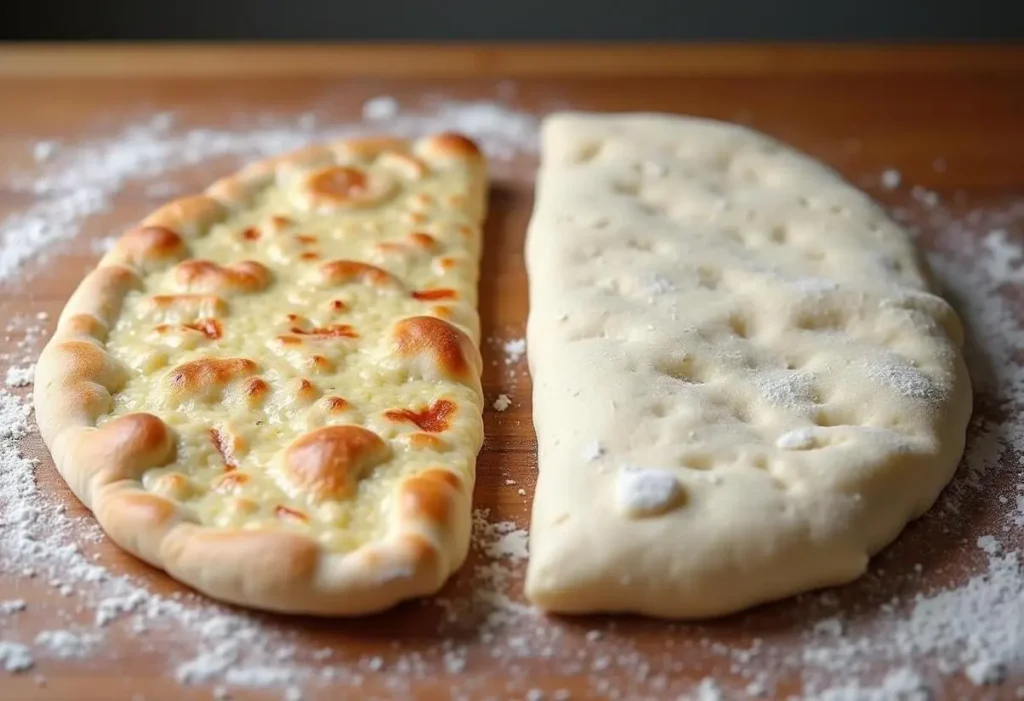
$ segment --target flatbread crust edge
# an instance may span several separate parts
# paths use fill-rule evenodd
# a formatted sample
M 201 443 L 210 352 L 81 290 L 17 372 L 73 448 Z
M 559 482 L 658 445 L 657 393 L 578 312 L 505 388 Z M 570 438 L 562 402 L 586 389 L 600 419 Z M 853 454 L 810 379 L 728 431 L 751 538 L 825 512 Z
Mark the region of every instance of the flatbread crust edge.
M 157 416 L 142 413 L 125 415 L 96 428 L 97 418 L 111 411 L 119 367 L 105 350 L 106 336 L 117 320 L 126 294 L 142 287 L 140 272 L 171 266 L 177 261 L 160 250 L 159 240 L 135 245 L 130 238 L 133 228 L 82 282 L 64 307 L 54 333 L 37 363 L 33 401 L 40 430 L 58 471 L 78 498 L 93 512 L 104 531 L 123 549 L 196 589 L 218 600 L 273 611 L 327 615 L 357 615 L 383 610 L 403 600 L 436 592 L 465 559 L 468 552 L 471 525 L 470 508 L 472 486 L 448 470 L 428 470 L 402 482 L 390 512 L 387 536 L 346 553 L 330 553 L 309 536 L 295 533 L 205 527 L 177 503 L 142 488 L 141 474 L 174 459 L 175 443 L 170 428 Z M 281 168 L 328 166 L 344 155 L 407 143 L 396 139 L 361 138 L 337 141 L 257 162 L 211 185 L 205 192 L 166 203 L 143 220 L 139 226 L 161 226 L 176 232 L 185 242 L 200 237 L 235 210 L 245 208 L 256 194 L 274 183 Z M 468 168 L 471 191 L 464 207 L 471 218 L 482 223 L 485 208 L 486 162 L 476 144 L 461 135 L 441 133 L 415 140 L 410 147 L 426 163 L 459 160 Z M 479 353 L 466 364 L 480 377 Z

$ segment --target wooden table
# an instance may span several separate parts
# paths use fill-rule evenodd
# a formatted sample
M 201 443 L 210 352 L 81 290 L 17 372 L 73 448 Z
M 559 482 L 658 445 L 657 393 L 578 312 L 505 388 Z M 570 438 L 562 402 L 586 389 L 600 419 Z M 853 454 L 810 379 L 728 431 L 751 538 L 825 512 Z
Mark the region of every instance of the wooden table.
M 1 47 L 0 59 L 0 163 L 28 169 L 31 141 L 44 138 L 74 141 L 115 130 L 126 121 L 169 109 L 180 116 L 175 128 L 228 125 L 242 113 L 270 113 L 283 117 L 314 109 L 321 122 L 353 122 L 366 98 L 392 94 L 404 105 L 417 105 L 429 94 L 461 99 L 495 99 L 500 81 L 513 80 L 515 90 L 501 93 L 518 109 L 540 113 L 562 106 L 594 110 L 653 110 L 693 114 L 748 123 L 817 156 L 883 201 L 921 214 L 906 187 L 890 192 L 879 187 L 878 174 L 897 167 L 906 181 L 937 191 L 954 209 L 998 207 L 1024 192 L 1024 49 L 1008 47 L 827 47 L 761 46 L 473 47 L 290 47 L 281 45 L 220 47 Z M 413 603 L 372 619 L 342 622 L 259 616 L 262 627 L 296 645 L 296 658 L 315 668 L 314 649 L 333 648 L 330 664 L 364 665 L 362 686 L 305 684 L 305 698 L 448 698 L 453 687 L 466 698 L 524 698 L 532 688 L 552 697 L 674 698 L 712 675 L 726 698 L 737 697 L 748 682 L 743 667 L 775 667 L 769 698 L 801 693 L 801 671 L 760 656 L 738 663 L 714 644 L 746 649 L 759 637 L 765 650 L 800 651 L 802 629 L 825 615 L 817 598 L 803 597 L 714 623 L 686 626 L 624 618 L 543 621 L 520 616 L 499 637 L 541 631 L 555 650 L 530 650 L 519 659 L 492 659 L 493 644 L 480 640 L 474 618 L 445 627 L 442 610 L 429 603 Z M 213 684 L 181 686 L 167 675 L 190 644 L 179 635 L 134 637 L 115 624 L 108 630 L 105 652 L 82 660 L 39 659 L 32 673 L 0 677 L 1 699 L 210 699 Z M 840 607 L 865 626 L 889 599 L 937 589 L 977 567 L 977 551 L 965 547 L 995 518 L 979 496 L 952 529 L 943 516 L 925 517 L 876 560 L 871 576 L 835 592 Z M 507 412 L 486 411 L 487 440 L 479 461 L 475 504 L 491 510 L 491 518 L 526 525 L 535 474 L 535 452 L 524 363 L 511 380 L 500 346 L 486 343 L 484 384 L 488 400 L 508 391 L 514 404 Z M 484 338 L 521 338 L 527 311 L 522 245 L 531 205 L 534 156 L 526 154 L 503 166 L 491 196 L 481 290 Z M 51 326 L 69 292 L 97 257 L 88 241 L 130 224 L 158 202 L 128 186 L 109 212 L 90 218 L 81 237 L 42 265 L 27 264 L 25 282 L 0 286 L 0 324 L 19 314 L 48 312 Z M 89 617 L 45 582 L 6 574 L 0 580 L 0 599 L 25 598 L 29 608 L 0 622 L 0 639 L 30 639 L 38 630 Z M 1011 698 L 1024 672 L 1016 669 L 1002 687 L 977 688 L 960 675 L 944 677 L 924 662 L 918 669 L 940 698 Z M 102 542 L 80 541 L 114 573 L 132 575 L 161 595 L 181 591 L 174 583 Z M 43 460 L 37 480 L 75 515 L 85 512 L 60 482 L 36 434 L 26 438 L 24 451 Z M 465 596 L 483 556 L 477 553 L 442 596 L 453 602 Z M 194 190 L 224 170 L 220 162 L 186 169 L 173 176 Z M 0 185 L 0 218 L 28 206 L 27 196 Z M 281 698 L 281 690 L 231 689 L 232 698 Z M 444 665 L 452 639 L 467 663 Z M 511 596 L 518 600 L 522 564 L 514 563 Z M 422 662 L 403 673 L 394 666 L 418 652 Z M 911 584 L 905 574 L 923 561 L 925 573 Z M 598 653 L 611 659 L 604 670 L 594 670 Z M 572 671 L 574 655 L 592 671 Z M 0 349 L 9 352 L 17 332 Z

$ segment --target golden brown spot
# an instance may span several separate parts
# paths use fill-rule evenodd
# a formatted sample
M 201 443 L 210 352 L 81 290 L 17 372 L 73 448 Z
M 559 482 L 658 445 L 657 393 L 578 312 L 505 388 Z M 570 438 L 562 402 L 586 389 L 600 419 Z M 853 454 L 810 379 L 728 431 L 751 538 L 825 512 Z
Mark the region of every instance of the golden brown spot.
M 285 318 L 291 323 L 298 323 L 306 321 L 303 316 L 293 313 L 288 313 Z
M 328 396 L 323 399 L 324 410 L 328 413 L 341 413 L 347 410 L 350 405 L 348 401 L 341 397 L 335 396 Z
M 388 256 L 386 255 L 400 254 L 405 252 L 407 248 L 404 244 L 393 242 L 380 242 L 382 243 L 375 244 L 373 248 L 379 253 Z
M 77 384 L 81 382 L 96 382 L 108 388 L 120 386 L 125 379 L 123 366 L 94 343 L 87 340 L 68 340 L 58 344 L 60 363 L 53 375 L 65 382 Z
M 358 334 L 350 325 L 344 324 L 338 324 L 305 330 L 297 326 L 290 328 L 290 332 L 294 334 L 310 336 L 321 338 L 358 338 Z
M 213 340 L 221 338 L 222 334 L 222 328 L 220 323 L 216 319 L 210 318 L 204 318 L 195 323 L 187 324 L 183 324 L 184 328 L 200 332 L 208 339 Z
M 436 452 L 443 452 L 447 451 L 449 447 L 447 442 L 433 434 L 420 432 L 406 434 L 400 438 L 411 448 L 419 450 L 428 450 Z
M 241 489 L 250 479 L 248 475 L 242 472 L 234 471 L 222 475 L 216 479 L 213 486 L 213 490 L 225 494 L 235 493 Z
M 167 464 L 175 457 L 175 443 L 168 427 L 160 418 L 145 412 L 121 416 L 108 422 L 86 435 L 81 447 L 83 462 L 94 469 L 101 469 L 108 473 L 104 480 L 112 482 L 121 479 L 138 479 L 146 469 Z
M 453 207 L 462 207 L 466 202 L 466 196 L 459 194 L 455 194 L 448 197 L 448 204 Z
M 454 299 L 458 296 L 455 290 L 448 288 L 438 288 L 416 291 L 412 292 L 412 295 L 415 299 L 423 301 L 434 301 L 448 299 Z
M 318 396 L 319 392 L 317 389 L 308 379 L 300 378 L 298 384 L 296 391 L 296 398 L 304 402 L 311 402 Z
M 201 358 L 181 365 L 174 369 L 171 374 L 169 380 L 171 386 L 177 393 L 194 394 L 205 389 L 222 387 L 236 379 L 247 377 L 258 371 L 258 365 L 253 361 L 246 358 Z
M 302 245 L 311 245 L 317 243 L 318 239 L 313 235 L 299 234 L 294 237 L 297 242 Z
M 116 250 L 127 260 L 136 265 L 143 266 L 149 262 L 163 261 L 180 259 L 186 255 L 187 250 L 180 236 L 171 229 L 161 226 L 144 226 L 132 230 L 123 235 L 116 245 Z
M 195 292 L 206 293 L 225 291 L 254 292 L 264 289 L 269 283 L 270 273 L 264 265 L 254 261 L 244 261 L 224 267 L 209 260 L 193 259 L 179 264 L 176 270 L 175 277 L 178 283 Z
M 437 260 L 437 265 L 443 270 L 448 270 L 452 269 L 456 267 L 458 263 L 457 259 L 450 257 L 444 257 Z
M 430 195 L 423 193 L 418 193 L 418 194 L 411 196 L 409 200 L 410 205 L 417 208 L 426 207 L 433 203 L 434 199 Z
M 442 320 L 426 316 L 418 316 L 404 319 L 396 323 L 392 332 L 393 338 L 396 343 L 398 355 L 408 359 L 422 356 L 430 363 L 421 368 L 421 373 L 426 377 L 436 372 L 445 377 L 452 377 L 465 381 L 470 381 L 478 371 L 479 359 L 478 352 L 470 340 L 461 330 Z
M 427 216 L 419 212 L 404 212 L 401 217 L 402 221 L 409 224 L 424 224 L 427 220 Z
M 248 380 L 244 386 L 244 393 L 246 397 L 257 402 L 262 400 L 269 393 L 270 387 L 263 379 L 256 377 Z
M 410 409 L 391 410 L 385 411 L 385 416 L 392 421 L 413 423 L 422 430 L 432 433 L 444 432 L 450 425 L 450 420 L 457 410 L 456 404 L 452 400 L 442 399 L 436 401 L 426 408 L 418 412 Z
M 319 260 L 322 256 L 316 252 L 304 252 L 299 255 L 299 259 L 303 261 L 308 262 Z
M 348 309 L 348 305 L 341 300 L 332 300 L 330 304 L 331 310 L 335 312 L 339 312 L 344 311 Z
M 441 526 L 450 523 L 456 503 L 456 497 L 463 489 L 461 478 L 449 471 L 441 468 L 432 468 L 424 471 L 403 481 L 400 488 L 400 499 L 399 510 L 403 517 Z
M 471 237 L 473 233 L 473 229 L 468 226 L 464 225 L 460 225 L 458 230 L 461 235 L 466 238 Z
M 355 492 L 359 481 L 375 467 L 388 459 L 390 450 L 385 442 L 375 433 L 351 424 L 325 427 L 299 437 L 286 449 L 284 461 L 285 469 L 291 481 L 298 487 L 313 494 L 317 500 L 329 498 L 338 499 L 351 497 Z
M 285 228 L 294 224 L 294 222 L 288 217 L 280 215 L 272 215 L 268 221 L 269 227 L 273 233 L 278 233 Z
M 429 234 L 420 232 L 415 232 L 407 236 L 407 240 L 410 245 L 426 250 L 434 250 L 438 245 L 437 239 Z
M 311 370 L 316 373 L 323 374 L 333 372 L 335 368 L 334 363 L 327 358 L 321 355 L 312 355 L 307 362 L 307 363 Z
M 344 166 L 337 166 L 323 169 L 312 175 L 308 181 L 308 187 L 317 195 L 335 200 L 346 200 L 358 197 L 364 193 L 367 187 L 367 178 L 364 172 L 356 168 Z
M 249 241 L 253 241 L 257 240 L 261 237 L 261 233 L 259 229 L 254 227 L 249 227 L 242 231 L 241 235 L 243 239 Z
M 470 139 L 460 134 L 452 132 L 436 134 L 426 140 L 425 147 L 430 152 L 445 157 L 470 160 L 479 158 L 481 154 L 479 147 Z
M 279 504 L 275 509 L 275 516 L 286 520 L 290 520 L 304 523 L 304 522 L 308 521 L 308 516 L 302 512 Z
M 326 283 L 334 285 L 343 285 L 355 282 L 380 287 L 399 287 L 399 281 L 389 273 L 375 266 L 353 260 L 334 260 L 324 263 L 320 268 L 321 276 Z
M 275 340 L 281 345 L 286 346 L 294 346 L 303 344 L 303 340 L 297 336 L 291 335 L 282 335 L 275 338 Z
M 210 427 L 209 434 L 212 442 L 215 448 L 220 455 L 223 463 L 227 470 L 233 470 L 237 469 L 238 465 L 234 452 L 234 440 L 219 427 Z

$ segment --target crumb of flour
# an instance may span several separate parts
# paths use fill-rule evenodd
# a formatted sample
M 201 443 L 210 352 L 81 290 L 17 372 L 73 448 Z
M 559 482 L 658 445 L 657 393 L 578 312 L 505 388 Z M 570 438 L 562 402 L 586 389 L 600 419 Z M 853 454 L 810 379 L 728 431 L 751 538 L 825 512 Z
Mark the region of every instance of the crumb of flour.
M 524 338 L 518 338 L 509 340 L 503 343 L 503 348 L 505 355 L 505 365 L 511 365 L 518 363 L 526 352 L 526 342 Z
M 881 184 L 884 189 L 891 190 L 896 189 L 900 185 L 902 178 L 901 172 L 893 168 L 889 168 L 882 172 L 880 180 Z
M 397 100 L 390 96 L 379 96 L 366 101 L 363 105 L 362 114 L 364 119 L 370 121 L 377 121 L 392 118 L 398 113 L 400 106 Z
M 0 641 L 0 668 L 7 672 L 16 673 L 24 672 L 32 668 L 36 664 L 29 648 L 23 644 L 12 642 Z
M 499 394 L 492 405 L 495 410 L 499 412 L 503 412 L 511 406 L 511 400 L 507 394 Z
M 25 366 L 12 366 L 8 368 L 6 375 L 6 385 L 9 387 L 21 387 L 30 386 L 33 382 L 36 367 L 35 362 Z

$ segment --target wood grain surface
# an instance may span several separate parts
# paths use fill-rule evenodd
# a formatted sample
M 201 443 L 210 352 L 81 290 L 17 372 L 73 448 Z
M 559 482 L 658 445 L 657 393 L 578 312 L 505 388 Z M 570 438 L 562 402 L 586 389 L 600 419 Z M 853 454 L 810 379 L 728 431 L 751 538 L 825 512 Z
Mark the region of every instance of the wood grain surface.
M 657 110 L 739 121 L 765 131 L 829 163 L 885 204 L 920 210 L 905 187 L 891 193 L 878 186 L 878 174 L 897 167 L 906 181 L 937 191 L 952 212 L 1001 207 L 1024 195 L 1024 48 L 1004 47 L 505 47 L 275 47 L 0 47 L 0 169 L 31 169 L 31 143 L 41 138 L 73 142 L 114 132 L 127 122 L 164 110 L 177 113 L 176 129 L 231 126 L 256 113 L 288 118 L 312 110 L 322 124 L 356 122 L 365 99 L 390 94 L 404 105 L 421 105 L 438 96 L 464 100 L 501 98 L 515 109 L 541 114 L 564 106 L 592 110 Z M 368 672 L 361 687 L 308 684 L 304 698 L 524 698 L 531 688 L 554 698 L 673 698 L 693 691 L 700 679 L 713 675 L 727 698 L 740 697 L 747 680 L 730 658 L 713 652 L 714 643 L 746 649 L 759 637 L 768 648 L 799 650 L 798 630 L 821 614 L 812 601 L 801 599 L 763 607 L 754 612 L 696 626 L 604 617 L 529 623 L 556 632 L 558 654 L 586 648 L 588 631 L 601 630 L 601 645 L 643 656 L 647 670 L 613 664 L 601 673 L 548 662 L 542 653 L 497 663 L 471 626 L 445 634 L 465 648 L 467 664 L 454 673 L 443 664 L 439 608 L 417 602 L 366 620 L 339 621 L 257 616 L 266 628 L 285 632 L 307 664 L 313 651 L 329 646 L 336 662 L 380 655 L 386 667 L 400 654 L 422 651 L 422 667 L 405 690 L 389 688 L 386 675 Z M 183 643 L 154 631 L 143 645 L 114 626 L 107 633 L 106 652 L 81 660 L 41 659 L 30 674 L 0 676 L 0 699 L 211 699 L 212 685 L 181 686 L 168 675 Z M 982 497 L 964 504 L 956 524 L 925 516 L 876 560 L 869 578 L 834 591 L 843 610 L 865 625 L 888 600 L 942 587 L 981 560 L 954 545 L 982 534 L 994 517 Z M 487 405 L 504 391 L 514 400 L 508 412 L 486 411 L 486 442 L 479 460 L 475 504 L 491 510 L 492 517 L 526 526 L 537 465 L 525 362 L 508 369 L 497 343 L 484 343 Z M 531 207 L 535 155 L 523 154 L 498 167 L 492 188 L 480 293 L 484 339 L 522 338 L 527 311 L 522 245 Z M 53 253 L 45 264 L 29 262 L 21 279 L 0 286 L 0 326 L 21 315 L 47 311 L 51 328 L 67 296 L 98 257 L 88 242 L 126 227 L 160 203 L 129 183 L 115 198 L 112 209 L 87 219 L 81 237 Z M 0 639 L 30 639 L 38 631 L 89 618 L 46 582 L 3 571 L 0 575 L 0 599 L 24 598 L 30 607 L 16 618 L 0 621 Z M 920 670 L 940 699 L 1012 698 L 1024 672 L 1015 669 L 1002 687 L 976 687 L 960 675 L 943 676 L 923 662 Z M 105 542 L 83 542 L 82 549 L 116 573 L 132 575 L 154 592 L 170 595 L 183 589 Z M 37 480 L 76 516 L 85 513 L 61 482 L 36 434 L 28 436 L 23 449 L 41 460 Z M 176 171 L 172 176 L 186 191 L 200 188 L 232 166 L 221 159 Z M 780 667 L 768 698 L 801 693 L 800 672 Z M 30 204 L 28 196 L 0 184 L 0 220 Z M 477 554 L 443 593 L 451 599 L 470 587 Z M 281 690 L 231 689 L 231 698 L 282 698 Z M 0 341 L 0 353 L 9 351 L 20 337 L 16 331 Z M 910 572 L 923 565 L 920 581 L 890 574 Z M 887 662 L 879 660 L 876 676 L 884 675 Z M 924 214 L 922 239 L 930 240 Z

